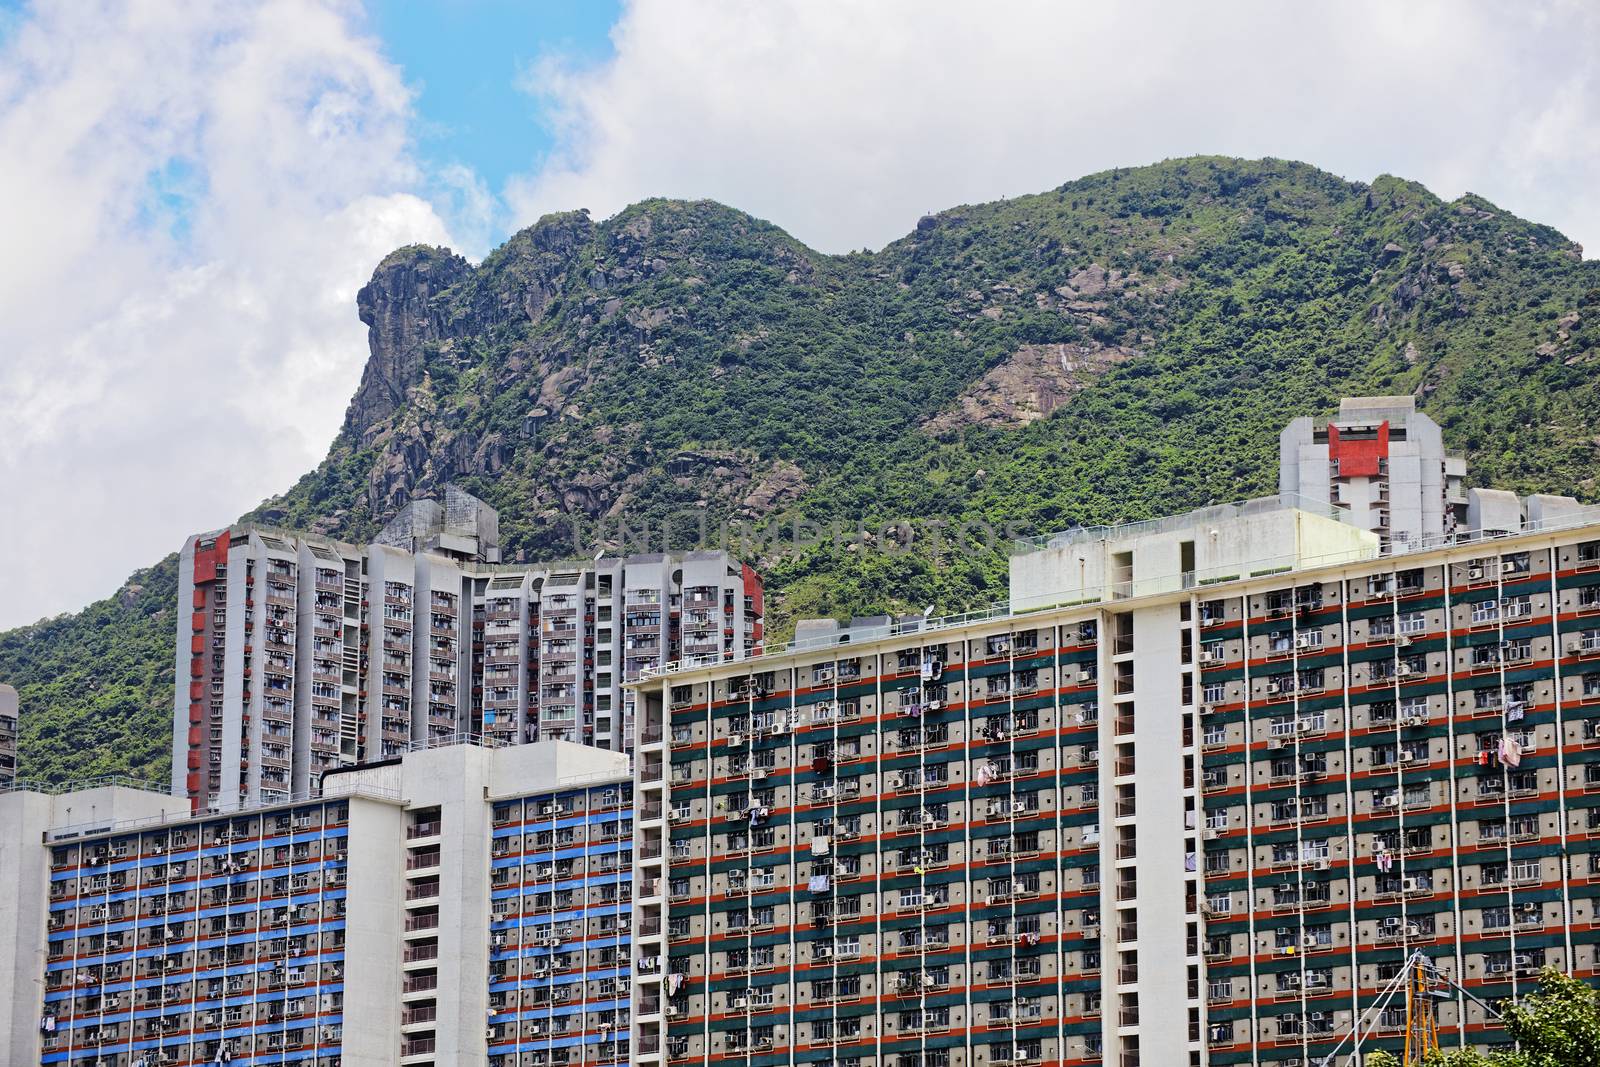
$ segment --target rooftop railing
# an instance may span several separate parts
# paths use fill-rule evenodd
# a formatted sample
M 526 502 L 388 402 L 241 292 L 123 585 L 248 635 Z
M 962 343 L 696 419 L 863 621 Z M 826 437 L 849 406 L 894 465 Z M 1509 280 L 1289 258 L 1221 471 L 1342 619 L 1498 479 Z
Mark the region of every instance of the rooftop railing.
M 0 783 L 0 794 L 15 792 L 31 792 L 49 795 L 57 795 L 99 788 L 118 787 L 172 795 L 168 786 L 150 781 L 121 775 L 110 775 L 92 778 L 57 782 L 40 779 L 19 779 L 9 783 Z
M 354 797 L 397 803 L 402 799 L 398 790 L 366 784 L 361 784 L 335 795 L 316 795 L 308 793 L 297 793 L 265 803 L 227 808 L 203 809 L 197 812 L 182 811 L 138 818 L 112 821 L 96 820 L 52 828 L 45 833 L 46 841 L 53 842 L 82 837 L 126 833 L 219 818 L 229 818 L 259 814 L 310 803 L 334 802 Z

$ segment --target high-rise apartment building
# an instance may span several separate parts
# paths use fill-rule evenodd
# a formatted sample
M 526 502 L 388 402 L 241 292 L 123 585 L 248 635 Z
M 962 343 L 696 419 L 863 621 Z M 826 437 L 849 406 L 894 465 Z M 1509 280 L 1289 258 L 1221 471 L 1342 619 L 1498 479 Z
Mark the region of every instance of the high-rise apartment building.
M 18 693 L 12 686 L 0 684 L 0 789 L 9 787 L 17 780 L 17 739 L 19 712 Z
M 222 1063 L 327 1067 L 563 1064 L 623 1067 L 628 1057 L 633 808 L 627 756 L 560 742 L 496 748 L 467 744 L 410 753 L 403 760 L 332 774 L 321 798 L 209 817 L 192 815 L 183 799 L 117 786 L 52 796 L 31 791 L 0 795 L 0 867 L 15 879 L 0 907 L 0 1057 L 5 1063 L 145 1067 Z
M 1439 424 L 1417 410 L 1412 396 L 1344 398 L 1335 419 L 1296 418 L 1280 435 L 1280 496 L 1305 501 L 1309 507 L 1338 506 L 1352 524 L 1377 533 L 1385 545 L 1404 550 L 1435 546 L 1459 538 L 1567 523 L 1582 510 L 1573 498 L 1543 495 L 1524 497 L 1502 490 L 1466 488 L 1466 459 L 1445 449 Z
M 1600 550 L 1600 508 L 1520 530 L 1399 554 L 1336 507 L 1320 513 L 1273 499 L 1116 528 L 1072 531 L 1013 557 L 1011 611 L 847 629 L 807 628 L 805 642 L 739 665 L 672 665 L 640 685 L 638 952 L 668 961 L 636 977 L 636 1058 L 645 1065 L 835 1062 L 846 1067 L 988 1067 L 995 1064 L 1302 1064 L 1320 1062 L 1416 951 L 1485 1001 L 1526 991 L 1544 963 L 1600 979 Z M 1446 1045 L 1504 1041 L 1479 1004 L 1460 996 L 1438 1005 Z M 1364 1050 L 1398 1043 L 1404 1011 L 1376 1014 Z
M 1338 416 L 1327 420 L 1295 419 L 1280 434 L 1280 493 L 1319 504 L 1343 507 L 1352 523 L 1402 545 L 1438 544 L 1466 525 L 1465 459 L 1445 450 L 1439 424 L 1416 409 L 1413 396 L 1346 398 L 1341 403 Z
M 648 666 L 689 654 L 734 660 L 758 651 L 762 638 L 763 589 L 757 573 L 721 551 L 655 554 L 530 566 L 499 564 L 498 518 L 489 506 L 450 486 L 443 506 L 427 499 L 411 503 L 369 546 L 358 546 L 244 524 L 190 538 L 181 555 L 173 784 L 200 808 L 223 809 L 312 795 L 329 770 L 395 757 L 417 743 L 481 734 L 502 742 L 568 740 L 621 751 L 632 738 L 631 703 L 623 684 Z

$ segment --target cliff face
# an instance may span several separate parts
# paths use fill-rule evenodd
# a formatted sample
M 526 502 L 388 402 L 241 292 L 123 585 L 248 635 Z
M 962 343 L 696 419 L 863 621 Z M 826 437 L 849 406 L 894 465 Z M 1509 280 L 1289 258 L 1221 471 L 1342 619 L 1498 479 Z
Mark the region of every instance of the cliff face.
M 434 299 L 472 274 L 467 260 L 444 249 L 415 246 L 393 252 L 377 268 L 370 282 L 359 291 L 357 301 L 359 317 L 369 328 L 370 357 L 346 415 L 345 430 L 364 440 L 372 427 L 398 410 L 406 402 L 409 392 L 423 380 L 428 346 L 444 337 L 451 328 Z
M 1034 532 L 1156 515 L 1275 489 L 1276 433 L 1290 417 L 1329 412 L 1342 394 L 1415 392 L 1484 482 L 1600 498 L 1600 268 L 1554 230 L 1515 218 L 1473 195 L 1445 203 L 1418 185 L 1389 177 L 1354 184 L 1300 163 L 1199 158 L 1089 176 L 1041 194 L 938 212 L 881 252 L 824 257 L 768 224 L 716 203 L 648 200 L 599 223 L 581 211 L 545 217 L 474 266 L 444 249 L 405 248 L 386 258 L 358 299 L 372 355 L 328 459 L 253 516 L 360 541 L 411 496 L 455 480 L 500 508 L 507 557 L 554 558 L 616 542 L 619 529 L 695 526 L 760 522 L 867 529 L 849 543 L 750 542 L 749 553 L 767 574 L 778 628 L 792 615 L 981 604 L 1004 588 L 1004 526 Z M 164 645 L 131 701 L 151 700 L 140 722 L 164 723 L 171 682 L 171 624 L 156 625 L 145 594 L 138 614 L 111 607 L 0 637 L 0 677 L 21 686 L 24 706 L 60 708 L 23 723 L 26 768 L 65 775 L 103 764 L 56 737 L 63 722 L 109 737 L 104 715 L 129 713 L 93 696 L 105 679 L 62 649 Z M 910 520 L 914 534 L 889 534 L 886 523 Z

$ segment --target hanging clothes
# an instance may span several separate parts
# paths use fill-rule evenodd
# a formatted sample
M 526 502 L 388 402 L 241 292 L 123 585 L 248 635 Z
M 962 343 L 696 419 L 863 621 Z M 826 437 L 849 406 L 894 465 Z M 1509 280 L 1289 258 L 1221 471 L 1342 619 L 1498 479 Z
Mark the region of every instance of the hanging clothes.
M 1499 749 L 1499 757 L 1506 766 L 1515 768 L 1520 765 L 1523 752 L 1523 747 L 1517 739 L 1508 735 L 1501 738 Z
M 826 836 L 814 836 L 811 842 L 811 855 L 815 857 L 828 856 L 830 849 L 830 839 Z
M 828 892 L 830 887 L 828 875 L 818 875 L 810 876 L 808 888 L 811 893 L 824 893 Z

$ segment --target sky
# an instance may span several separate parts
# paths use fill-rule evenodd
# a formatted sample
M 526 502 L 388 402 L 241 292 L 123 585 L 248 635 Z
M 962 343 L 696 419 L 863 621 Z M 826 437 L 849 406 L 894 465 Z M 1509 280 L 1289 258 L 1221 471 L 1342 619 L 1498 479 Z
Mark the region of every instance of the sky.
M 384 253 L 409 242 L 447 244 L 475 260 L 545 212 L 583 207 L 602 218 L 645 196 L 713 197 L 774 222 L 823 252 L 882 247 L 931 210 L 1045 189 L 1090 172 L 1199 153 L 1298 158 L 1355 181 L 1398 173 L 1450 199 L 1470 190 L 1600 251 L 1600 6 L 1584 0 L 1413 0 L 1060 2 L 936 0 L 580 0 L 261 0 L 77 0 L 66 4 L 0 0 L 0 628 L 71 610 L 114 592 L 124 577 L 285 489 L 326 454 L 367 356 L 353 297 Z

